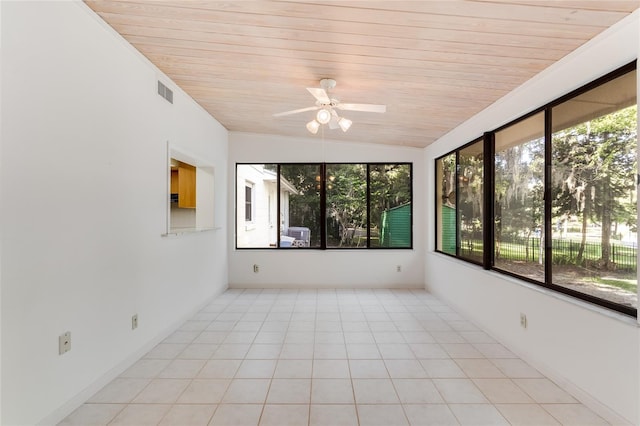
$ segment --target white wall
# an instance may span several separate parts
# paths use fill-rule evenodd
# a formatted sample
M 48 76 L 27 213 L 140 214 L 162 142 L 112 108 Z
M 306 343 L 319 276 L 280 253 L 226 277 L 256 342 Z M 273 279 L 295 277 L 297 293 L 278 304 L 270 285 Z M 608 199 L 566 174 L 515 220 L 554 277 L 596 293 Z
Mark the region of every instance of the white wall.
M 228 215 L 229 241 L 229 287 L 258 287 L 262 288 L 279 287 L 365 287 L 402 288 L 423 286 L 424 230 L 425 198 L 421 183 L 424 179 L 424 167 L 421 149 L 414 148 L 341 142 L 328 140 L 323 143 L 321 137 L 297 138 L 231 132 L 229 136 L 229 211 Z M 413 216 L 414 250 L 408 250 L 278 250 L 235 250 L 235 225 L 234 221 L 235 197 L 234 175 L 236 163 L 274 163 L 279 162 L 413 162 L 414 199 Z M 253 264 L 259 264 L 259 273 L 253 273 Z M 402 272 L 396 272 L 396 265 L 401 265 Z M 302 119 L 300 125 L 305 126 Z
M 172 203 L 170 207 L 170 231 L 177 231 L 183 229 L 192 230 L 196 228 L 196 209 L 190 208 L 181 208 L 176 205 L 178 203 Z
M 624 419 L 632 424 L 640 423 L 639 408 L 639 329 L 635 319 L 616 314 L 533 286 L 434 252 L 434 208 L 428 208 L 427 215 L 429 226 L 426 230 L 428 238 L 425 265 L 426 288 L 441 297 L 542 371 L 570 389 L 602 414 L 615 421 Z M 633 15 L 565 58 L 518 89 L 457 128 L 425 150 L 427 192 L 427 199 L 434 199 L 435 158 L 505 123 L 637 58 L 638 54 L 638 10 Z M 526 330 L 519 327 L 519 312 L 527 314 L 528 326 Z
M 167 186 L 167 140 L 209 161 L 217 169 L 215 218 L 226 224 L 227 131 L 164 77 L 163 81 L 175 91 L 173 106 L 156 94 L 158 71 L 81 2 L 2 2 L 2 50 L 1 219 L 2 245 L 1 273 L 2 375 L 2 424 L 12 425 L 56 422 L 127 365 L 207 300 L 227 287 L 227 238 L 225 229 L 171 238 L 160 237 L 166 230 Z M 67 330 L 72 333 L 72 351 L 58 356 L 58 336 Z M 139 314 L 139 328 L 131 331 L 131 315 Z

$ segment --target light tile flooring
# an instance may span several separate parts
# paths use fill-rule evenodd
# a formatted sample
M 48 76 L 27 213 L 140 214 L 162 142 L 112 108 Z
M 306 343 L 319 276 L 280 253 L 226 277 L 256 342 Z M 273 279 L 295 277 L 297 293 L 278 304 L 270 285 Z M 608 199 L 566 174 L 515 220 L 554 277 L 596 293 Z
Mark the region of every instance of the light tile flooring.
M 331 425 L 578 425 L 607 424 L 604 420 L 441 301 L 423 290 L 341 290 L 229 290 L 214 300 L 191 319 L 63 421 L 61 425 Z

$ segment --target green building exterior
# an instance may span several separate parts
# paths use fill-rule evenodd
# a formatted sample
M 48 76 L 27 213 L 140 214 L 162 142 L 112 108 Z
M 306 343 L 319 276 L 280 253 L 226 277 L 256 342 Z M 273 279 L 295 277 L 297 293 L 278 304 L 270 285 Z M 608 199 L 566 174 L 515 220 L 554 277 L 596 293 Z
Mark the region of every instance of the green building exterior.
M 442 229 L 440 234 L 442 239 L 441 243 L 443 252 L 455 255 L 456 253 L 456 209 L 442 204 Z
M 386 210 L 382 213 L 380 243 L 381 247 L 411 247 L 411 202 L 403 205 Z

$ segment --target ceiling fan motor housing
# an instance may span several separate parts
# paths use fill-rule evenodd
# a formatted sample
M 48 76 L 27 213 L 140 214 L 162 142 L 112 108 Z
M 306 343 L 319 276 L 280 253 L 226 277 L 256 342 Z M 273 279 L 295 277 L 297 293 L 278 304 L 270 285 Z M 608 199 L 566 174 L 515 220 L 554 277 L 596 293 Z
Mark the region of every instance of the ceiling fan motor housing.
M 335 88 L 336 84 L 336 82 L 334 79 L 330 79 L 326 78 L 321 80 L 320 83 L 321 89 L 322 87 L 325 91 L 331 89 Z

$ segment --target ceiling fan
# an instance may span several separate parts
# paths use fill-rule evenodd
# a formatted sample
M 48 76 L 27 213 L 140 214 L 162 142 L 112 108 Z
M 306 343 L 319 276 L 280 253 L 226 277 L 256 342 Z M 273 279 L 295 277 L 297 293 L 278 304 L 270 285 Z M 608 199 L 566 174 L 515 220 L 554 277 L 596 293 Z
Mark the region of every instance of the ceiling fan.
M 332 79 L 322 79 L 320 82 L 320 88 L 306 88 L 315 97 L 316 101 L 315 106 L 278 113 L 272 116 L 278 117 L 300 113 L 308 111 L 318 111 L 315 119 L 307 123 L 306 127 L 311 133 L 316 134 L 321 125 L 328 124 L 330 129 L 340 128 L 345 132 L 350 128 L 352 121 L 346 118 L 339 116 L 336 110 L 384 113 L 386 110 L 386 105 L 366 104 L 342 103 L 337 99 L 330 96 L 328 91 L 336 87 L 336 81 Z

